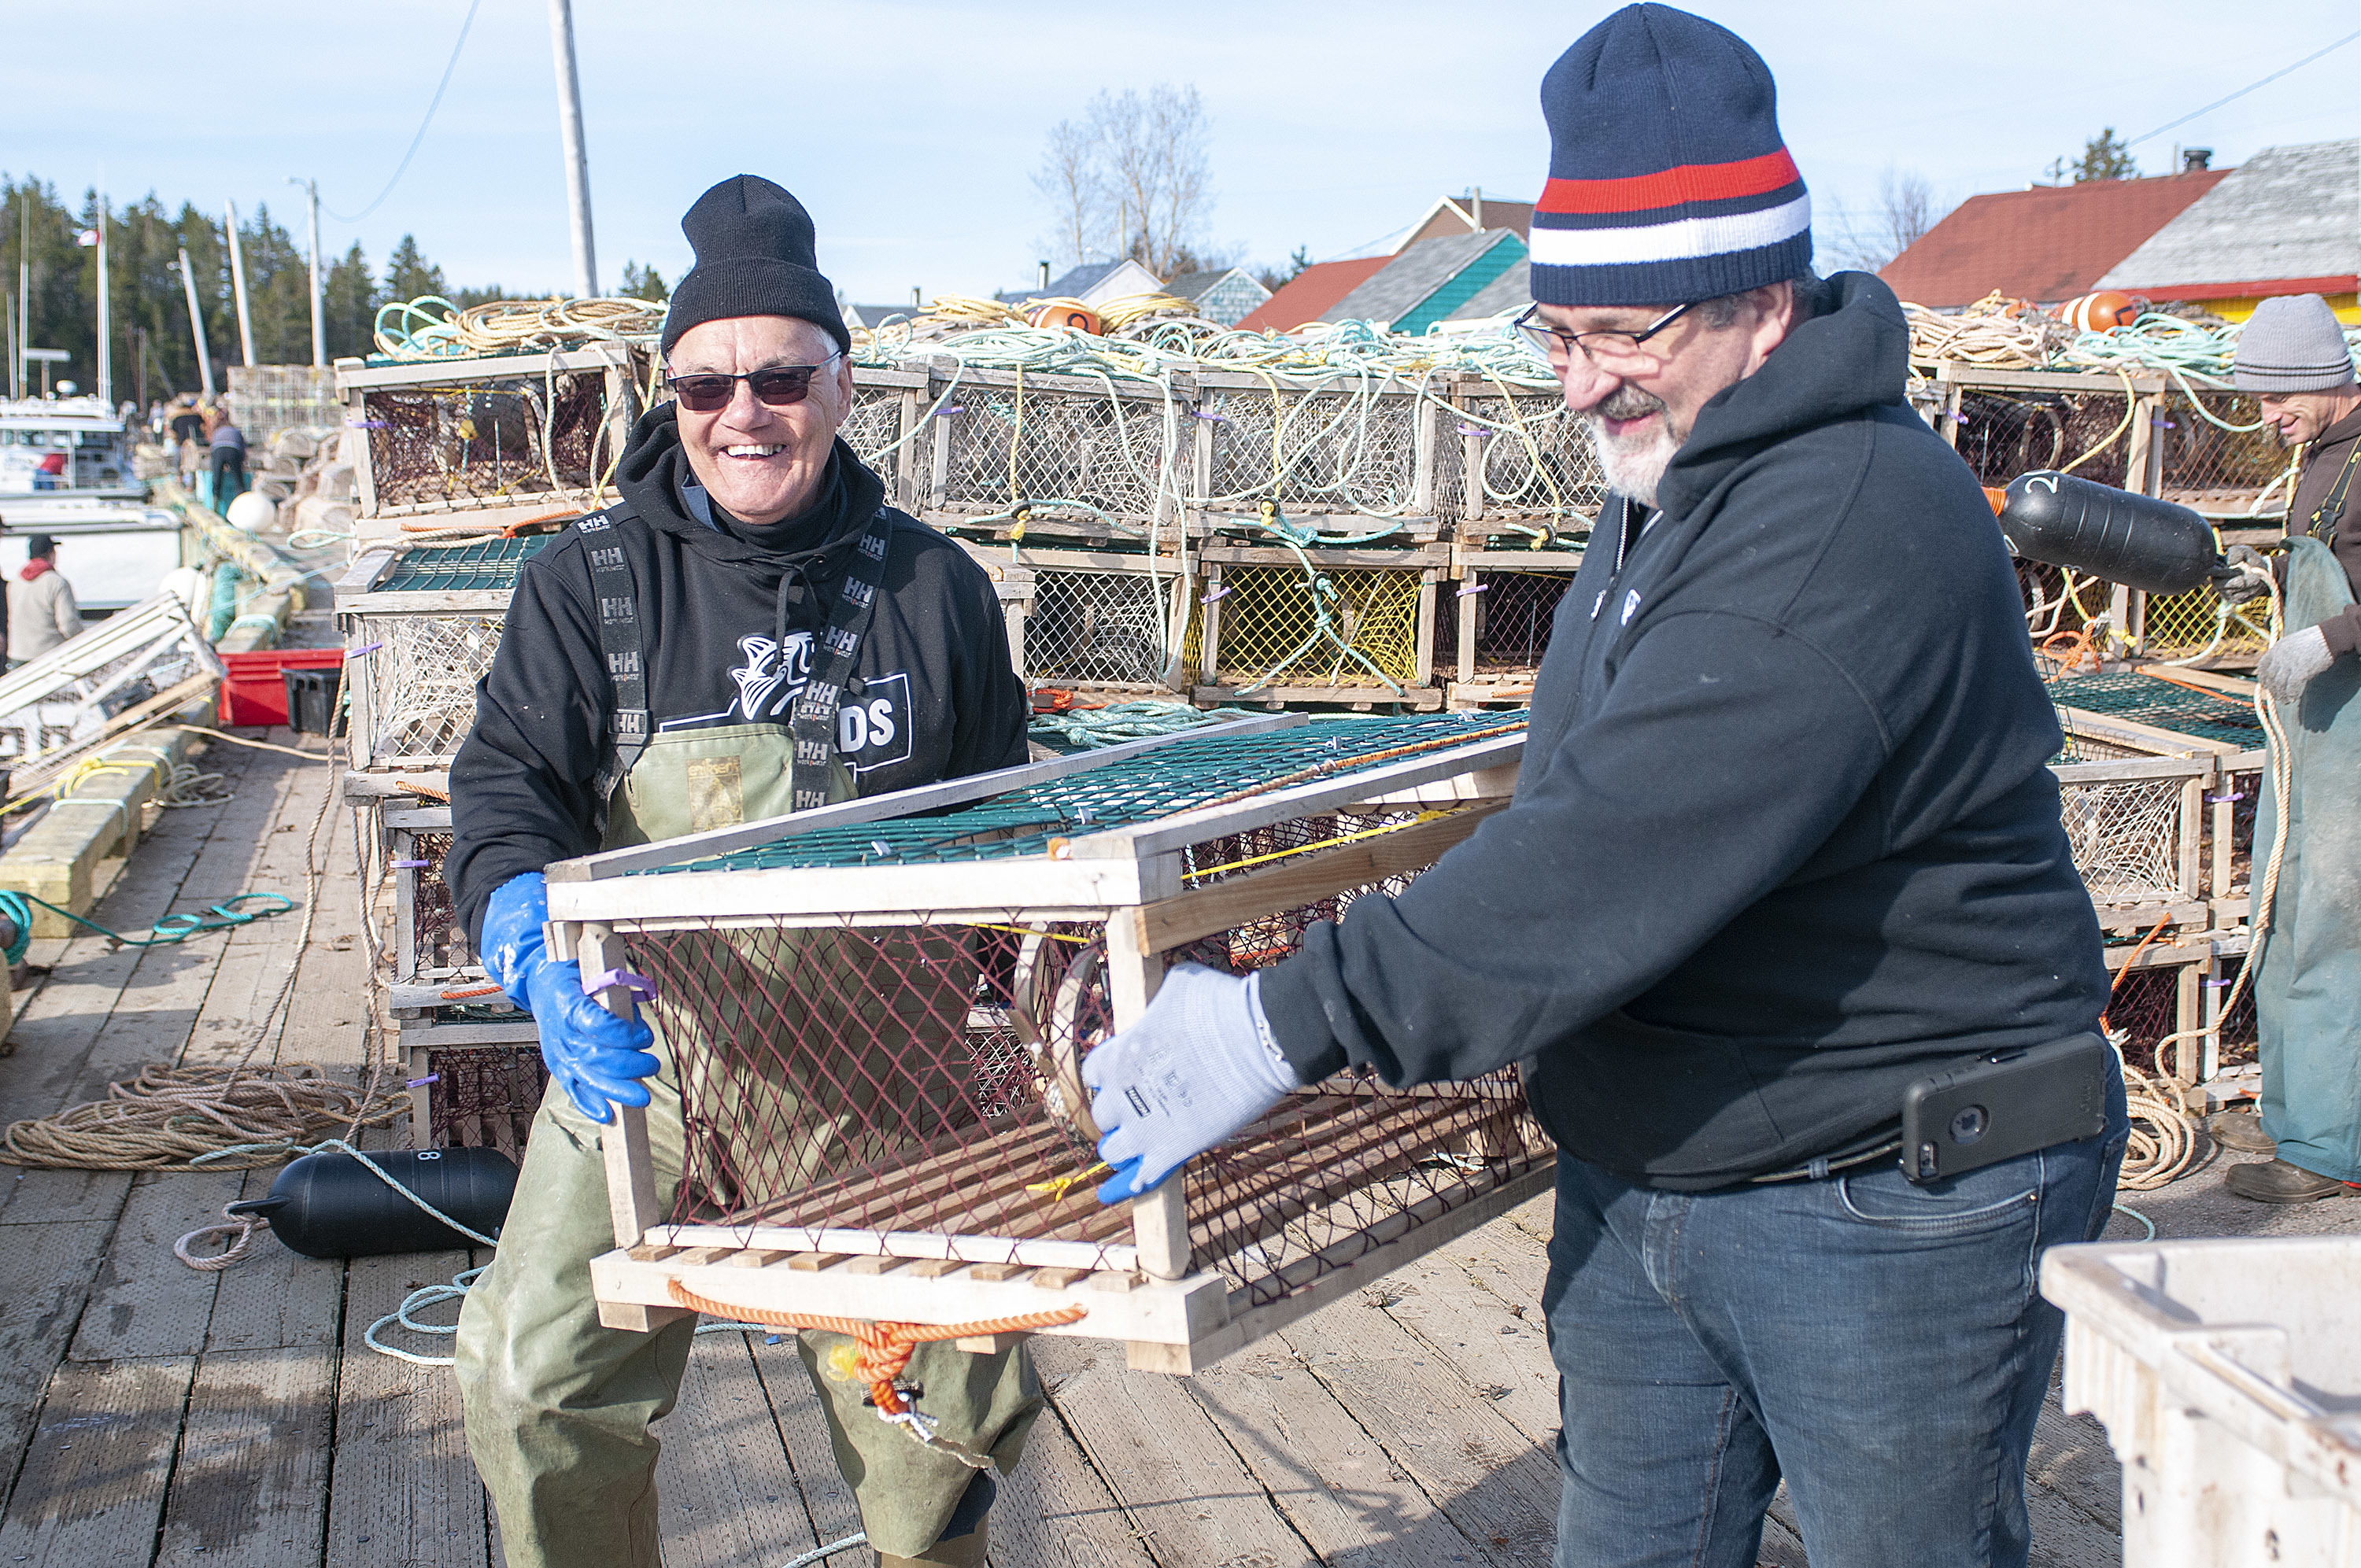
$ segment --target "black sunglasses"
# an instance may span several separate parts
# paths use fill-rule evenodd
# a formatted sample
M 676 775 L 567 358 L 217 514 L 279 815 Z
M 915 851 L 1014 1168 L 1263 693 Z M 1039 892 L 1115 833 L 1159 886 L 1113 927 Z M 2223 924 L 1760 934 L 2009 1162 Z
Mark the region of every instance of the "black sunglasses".
M 684 409 L 701 413 L 718 412 L 727 408 L 734 397 L 736 382 L 747 381 L 755 398 L 764 405 L 776 408 L 789 407 L 805 400 L 816 374 L 843 354 L 840 349 L 818 364 L 772 367 L 741 374 L 706 373 L 665 377 L 666 384 Z

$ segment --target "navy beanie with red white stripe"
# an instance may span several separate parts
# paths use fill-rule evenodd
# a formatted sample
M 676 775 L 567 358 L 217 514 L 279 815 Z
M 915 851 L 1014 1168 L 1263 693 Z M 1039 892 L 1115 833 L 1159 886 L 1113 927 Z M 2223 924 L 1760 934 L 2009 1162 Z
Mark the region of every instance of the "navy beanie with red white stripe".
M 1530 248 L 1532 296 L 1542 303 L 1567 306 L 1672 305 L 1718 297 L 1798 277 L 1811 259 L 1809 198 L 1777 126 L 1773 79 L 1759 54 L 1727 28 L 1668 5 L 1641 3 L 1619 10 L 1583 36 L 1550 68 L 1541 100 L 1552 136 L 1551 178 L 1532 216 Z

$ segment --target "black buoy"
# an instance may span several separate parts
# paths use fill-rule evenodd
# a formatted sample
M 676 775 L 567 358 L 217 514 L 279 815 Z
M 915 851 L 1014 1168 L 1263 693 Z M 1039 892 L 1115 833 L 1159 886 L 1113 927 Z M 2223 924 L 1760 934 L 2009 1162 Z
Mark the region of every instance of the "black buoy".
M 2182 593 L 2210 582 L 2223 566 L 2212 529 L 2199 514 L 2185 507 L 2053 471 L 2024 473 L 2009 484 L 1998 510 L 1998 521 L 2011 552 L 2022 558 L 2064 567 L 2153 594 Z
M 441 1223 L 345 1152 L 309 1154 L 291 1163 L 276 1177 L 269 1197 L 230 1204 L 228 1212 L 266 1217 L 274 1234 L 291 1250 L 311 1257 L 349 1257 L 467 1248 L 477 1244 Z M 517 1166 L 494 1148 L 460 1148 L 371 1152 L 363 1157 L 407 1190 L 451 1218 L 486 1235 L 498 1236 L 519 1178 Z

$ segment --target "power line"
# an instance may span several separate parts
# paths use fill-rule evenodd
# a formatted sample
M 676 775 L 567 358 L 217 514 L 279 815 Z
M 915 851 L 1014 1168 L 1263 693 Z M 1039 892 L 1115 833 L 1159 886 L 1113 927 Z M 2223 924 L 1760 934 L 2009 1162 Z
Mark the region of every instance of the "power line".
M 2219 108 L 2341 48 L 2361 38 L 2361 30 L 2348 35 L 2291 64 L 2243 87 L 2224 97 L 2198 110 L 2131 139 L 2123 145 L 2128 148 L 2180 126 Z
M 330 210 L 328 215 L 339 222 L 353 223 L 368 216 L 390 195 L 402 176 L 431 125 L 455 69 L 481 0 L 472 0 L 448 62 L 416 134 L 390 179 L 371 203 L 357 214 L 347 215 Z

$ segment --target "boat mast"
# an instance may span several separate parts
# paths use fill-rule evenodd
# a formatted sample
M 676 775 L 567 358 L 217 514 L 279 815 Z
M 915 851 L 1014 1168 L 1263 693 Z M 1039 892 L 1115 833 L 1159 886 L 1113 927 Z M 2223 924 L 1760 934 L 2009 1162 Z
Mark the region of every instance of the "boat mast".
M 306 191 L 309 202 L 310 231 L 310 298 L 312 330 L 313 364 L 315 368 L 325 367 L 324 314 L 320 245 L 320 208 L 316 181 L 290 176 L 289 182 L 302 187 Z
M 115 406 L 112 392 L 111 364 L 111 308 L 106 233 L 109 203 L 104 190 L 100 190 L 96 220 L 97 324 L 96 373 L 98 398 L 103 409 L 112 415 Z

